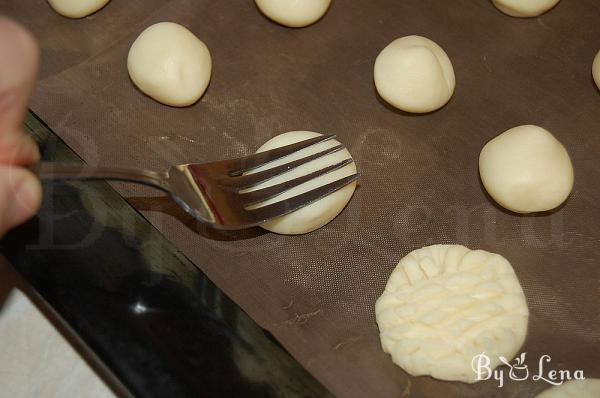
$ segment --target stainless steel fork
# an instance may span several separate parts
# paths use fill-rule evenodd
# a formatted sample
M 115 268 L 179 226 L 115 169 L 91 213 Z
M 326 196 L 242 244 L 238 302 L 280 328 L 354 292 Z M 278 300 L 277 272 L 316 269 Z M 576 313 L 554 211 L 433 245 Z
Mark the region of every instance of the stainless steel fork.
M 274 197 L 294 187 L 351 163 L 353 159 L 348 159 L 303 176 L 272 186 L 252 191 L 246 190 L 269 179 L 316 159 L 343 149 L 344 145 L 338 145 L 294 161 L 250 174 L 243 174 L 249 171 L 313 145 L 332 139 L 336 135 L 323 135 L 271 150 L 236 159 L 197 164 L 174 165 L 164 172 L 144 170 L 103 167 L 95 167 L 82 164 L 66 164 L 43 162 L 30 167 L 41 179 L 71 180 L 76 179 L 96 179 L 117 180 L 148 185 L 167 192 L 184 210 L 199 220 L 221 229 L 239 229 L 258 225 L 272 218 L 284 215 L 307 205 L 344 187 L 357 179 L 359 174 L 353 174 L 294 197 L 264 206 L 255 208 L 251 206 Z

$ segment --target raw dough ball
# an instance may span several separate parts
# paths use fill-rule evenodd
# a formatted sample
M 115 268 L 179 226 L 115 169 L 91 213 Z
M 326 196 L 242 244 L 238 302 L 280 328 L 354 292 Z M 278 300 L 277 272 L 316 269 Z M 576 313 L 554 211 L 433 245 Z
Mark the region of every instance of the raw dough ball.
M 128 55 L 127 64 L 130 77 L 137 87 L 143 92 L 158 101 L 168 105 L 181 107 L 193 104 L 202 96 L 209 84 L 212 66 L 210 53 L 205 44 L 186 28 L 175 23 L 167 22 L 163 22 L 152 25 L 142 32 L 132 45 Z
M 569 195 L 573 186 L 574 174 L 570 158 L 565 148 L 553 135 L 543 128 L 532 125 L 526 125 L 513 128 L 499 135 L 487 143 L 481 151 L 479 159 L 479 171 L 484 187 L 493 199 L 502 206 L 514 212 L 525 213 L 546 211 L 555 208 L 565 201 Z
M 385 290 L 376 303 L 375 310 L 383 351 L 391 354 L 393 362 L 413 376 L 430 375 L 438 379 L 473 383 L 477 381 L 472 366 L 473 357 L 483 352 L 490 358 L 490 369 L 500 365 L 499 355 L 511 360 L 515 355 L 525 340 L 529 312 L 521 286 L 509 262 L 501 256 L 481 250 L 471 250 L 461 245 L 435 245 L 416 250 L 402 258 L 388 280 Z
M 586 379 L 584 380 L 573 380 L 565 382 L 561 385 L 555 386 L 544 391 L 535 398 L 596 398 L 600 397 L 600 379 Z
M 301 234 L 310 232 L 324 226 L 336 217 L 344 208 L 349 201 L 357 184 L 354 182 L 341 189 L 313 203 L 286 215 L 268 221 L 260 226 L 270 231 L 281 234 Z M 340 162 L 352 157 L 346 148 L 319 158 L 256 186 L 253 190 L 267 187 L 308 174 L 312 172 Z M 295 196 L 356 173 L 356 167 L 353 162 L 341 168 L 337 169 L 301 185 L 267 201 L 262 202 L 261 206 L 277 202 Z M 287 145 L 321 135 L 315 132 L 305 131 L 291 131 L 274 137 L 259 148 L 256 153 Z M 337 140 L 331 139 L 324 142 L 314 145 L 296 153 L 258 168 L 248 173 L 249 174 L 296 160 L 327 149 L 340 144 Z
M 97 11 L 106 5 L 111 0 L 48 0 L 51 7 L 57 12 L 65 17 L 74 18 L 82 18 L 91 14 Z
M 379 95 L 386 101 L 395 107 L 407 112 L 424 113 L 433 111 L 445 105 L 453 94 L 455 87 L 455 77 L 452 64 L 444 50 L 434 42 L 424 37 L 418 36 L 407 36 L 395 40 L 382 50 L 375 61 L 374 72 L 374 82 Z
M 596 55 L 593 62 L 592 69 L 592 75 L 595 82 L 598 88 L 600 89 L 600 50 Z
M 312 24 L 320 19 L 325 13 L 330 6 L 331 0 L 255 0 L 257 6 L 263 14 L 272 20 L 280 24 L 290 27 L 303 27 Z
M 492 0 L 492 3 L 502 12 L 511 16 L 518 17 L 536 17 L 546 12 L 558 4 L 559 0 Z

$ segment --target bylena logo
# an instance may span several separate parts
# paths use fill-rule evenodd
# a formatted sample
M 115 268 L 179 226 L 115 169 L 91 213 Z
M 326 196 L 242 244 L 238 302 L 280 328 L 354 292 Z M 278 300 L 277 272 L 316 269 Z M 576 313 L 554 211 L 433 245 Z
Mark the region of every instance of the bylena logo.
M 484 352 L 474 356 L 472 360 L 472 368 L 478 381 L 485 380 L 492 378 L 498 381 L 498 388 L 503 387 L 506 379 L 517 381 L 529 380 L 530 376 L 532 381 L 542 381 L 554 385 L 561 385 L 563 382 L 571 380 L 585 380 L 583 370 L 576 370 L 572 373 L 568 370 L 545 370 L 551 361 L 551 357 L 545 354 L 540 357 L 538 364 L 538 370 L 536 374 L 530 373 L 527 363 L 525 365 L 526 352 L 524 352 L 514 359 L 514 363 L 509 362 L 506 358 L 502 356 L 498 357 L 501 362 L 509 368 L 501 367 L 491 370 L 491 359 Z

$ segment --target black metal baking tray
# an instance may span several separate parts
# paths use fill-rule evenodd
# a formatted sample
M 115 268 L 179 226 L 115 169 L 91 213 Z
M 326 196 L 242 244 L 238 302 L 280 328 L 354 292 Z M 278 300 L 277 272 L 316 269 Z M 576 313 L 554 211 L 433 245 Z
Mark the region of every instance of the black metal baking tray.
M 0 243 L 1 252 L 30 286 L 38 302 L 77 346 L 118 395 L 146 397 L 251 396 L 328 396 L 328 392 L 305 370 L 265 331 L 252 320 L 107 184 L 103 182 L 45 183 L 43 204 L 38 215 L 25 225 L 9 233 Z M 46 161 L 77 162 L 82 161 L 31 112 L 25 122 L 26 130 L 42 143 L 43 157 Z M 116 219 L 129 222 L 110 223 Z

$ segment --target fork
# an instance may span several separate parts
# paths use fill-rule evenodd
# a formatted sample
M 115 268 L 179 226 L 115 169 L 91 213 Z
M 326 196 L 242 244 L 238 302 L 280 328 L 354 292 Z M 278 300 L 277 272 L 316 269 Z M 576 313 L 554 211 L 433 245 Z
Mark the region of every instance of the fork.
M 124 181 L 148 185 L 166 192 L 187 212 L 199 220 L 220 229 L 240 229 L 258 225 L 270 219 L 290 213 L 334 192 L 355 181 L 359 177 L 356 173 L 290 198 L 260 207 L 255 205 L 277 196 L 288 190 L 353 162 L 350 158 L 300 177 L 268 187 L 252 191 L 247 190 L 261 183 L 311 161 L 343 149 L 344 145 L 337 145 L 314 154 L 277 166 L 250 174 L 244 173 L 311 146 L 334 138 L 336 135 L 323 135 L 281 147 L 240 158 L 199 164 L 188 164 L 173 166 L 164 172 L 146 170 L 105 167 L 94 167 L 83 164 L 67 164 L 43 162 L 34 165 L 30 168 L 40 179 L 69 180 L 77 179 L 82 180 L 99 179 Z

